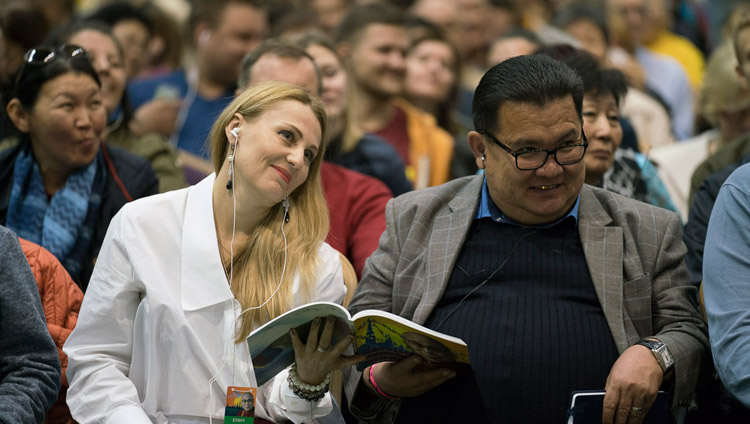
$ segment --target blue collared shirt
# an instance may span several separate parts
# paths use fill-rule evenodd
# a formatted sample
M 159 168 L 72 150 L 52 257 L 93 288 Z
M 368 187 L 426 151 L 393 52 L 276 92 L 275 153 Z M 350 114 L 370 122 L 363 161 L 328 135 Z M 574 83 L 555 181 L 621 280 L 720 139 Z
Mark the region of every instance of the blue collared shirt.
M 522 226 L 522 225 L 512 220 L 503 214 L 491 198 L 485 175 L 483 182 L 479 206 L 476 214 L 475 219 L 487 218 L 487 217 L 491 218 L 494 222 L 510 224 L 518 226 Z M 571 216 L 577 227 L 578 211 L 580 200 L 580 193 L 573 207 L 566 216 L 552 223 L 541 225 L 541 227 L 550 228 L 566 220 Z

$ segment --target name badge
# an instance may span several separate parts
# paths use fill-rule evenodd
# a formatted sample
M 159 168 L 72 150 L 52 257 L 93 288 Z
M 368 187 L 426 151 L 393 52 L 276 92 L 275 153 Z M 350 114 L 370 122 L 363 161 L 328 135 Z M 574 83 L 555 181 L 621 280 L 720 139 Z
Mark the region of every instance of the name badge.
M 234 386 L 228 386 L 227 391 L 224 424 L 250 424 L 254 423 L 255 404 L 257 392 L 257 388 Z

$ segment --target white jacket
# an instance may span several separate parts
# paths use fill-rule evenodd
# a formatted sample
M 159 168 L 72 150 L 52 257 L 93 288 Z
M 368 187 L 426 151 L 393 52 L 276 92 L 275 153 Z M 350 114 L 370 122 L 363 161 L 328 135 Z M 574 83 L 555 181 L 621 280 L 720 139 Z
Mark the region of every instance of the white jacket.
M 234 323 L 241 306 L 232 294 L 223 271 L 216 237 L 211 196 L 214 179 L 212 174 L 195 186 L 142 199 L 127 204 L 112 220 L 85 296 L 77 326 L 63 348 L 69 359 L 67 401 L 75 419 L 82 423 L 207 423 L 211 413 L 216 424 L 223 421 L 227 386 L 257 386 L 246 343 L 234 344 Z M 331 412 L 331 401 L 329 395 L 313 405 L 295 396 L 286 383 L 286 370 L 260 388 L 256 404 L 256 416 L 271 420 L 291 420 L 296 422 Z M 323 242 L 320 248 L 319 282 L 311 301 L 341 302 L 346 292 L 338 253 Z M 305 302 L 296 295 L 299 281 L 295 278 L 294 307 Z

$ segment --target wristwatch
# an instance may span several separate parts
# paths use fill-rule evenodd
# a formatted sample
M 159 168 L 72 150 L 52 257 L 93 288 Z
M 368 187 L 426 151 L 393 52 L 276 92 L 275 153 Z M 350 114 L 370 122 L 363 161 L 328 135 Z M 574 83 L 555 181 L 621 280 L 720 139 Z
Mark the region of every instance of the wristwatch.
M 666 345 L 661 341 L 654 339 L 642 339 L 635 344 L 649 348 L 651 352 L 661 367 L 664 374 L 665 374 L 674 366 L 674 360 Z

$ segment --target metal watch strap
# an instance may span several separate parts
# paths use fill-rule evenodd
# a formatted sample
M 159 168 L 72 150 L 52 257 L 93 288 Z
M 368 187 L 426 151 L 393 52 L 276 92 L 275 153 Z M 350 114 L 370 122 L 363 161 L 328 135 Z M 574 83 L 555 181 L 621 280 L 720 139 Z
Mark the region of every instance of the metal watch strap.
M 673 358 L 666 345 L 662 341 L 651 339 L 642 339 L 635 344 L 641 345 L 650 349 L 652 354 L 655 358 L 661 367 L 663 372 L 666 374 L 672 367 L 674 363 Z

